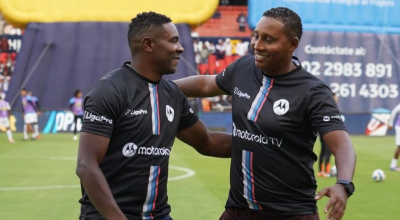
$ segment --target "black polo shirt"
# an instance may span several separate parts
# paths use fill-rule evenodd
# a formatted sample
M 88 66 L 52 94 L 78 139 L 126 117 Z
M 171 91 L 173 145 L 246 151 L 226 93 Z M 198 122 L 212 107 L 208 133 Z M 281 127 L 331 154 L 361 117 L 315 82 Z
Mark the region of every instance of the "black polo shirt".
M 216 78 L 217 85 L 228 94 L 232 95 L 233 141 L 230 180 L 231 187 L 226 207 L 259 210 L 270 210 L 287 215 L 293 215 L 312 214 L 317 212 L 316 202 L 314 198 L 317 187 L 313 169 L 313 165 L 317 158 L 313 151 L 313 147 L 318 132 L 322 135 L 334 130 L 346 130 L 329 86 L 302 68 L 299 61 L 294 57 L 293 62 L 299 67 L 288 73 L 277 76 L 267 76 L 257 67 L 253 56 L 246 56 L 239 59 L 230 65 L 221 73 Z
M 162 79 L 158 82 L 153 82 L 143 77 L 126 62 L 123 66 L 107 74 L 95 84 L 85 98 L 82 131 L 104 136 L 111 139 L 106 153 L 100 167 L 106 178 L 114 198 L 124 214 L 131 220 L 142 219 L 150 219 L 154 217 L 166 215 L 170 212 L 170 207 L 167 202 L 168 161 L 177 132 L 195 124 L 198 119 L 189 106 L 186 98 L 176 85 L 170 81 Z M 102 217 L 92 204 L 83 187 L 82 186 L 81 211 L 81 217 L 98 219 Z

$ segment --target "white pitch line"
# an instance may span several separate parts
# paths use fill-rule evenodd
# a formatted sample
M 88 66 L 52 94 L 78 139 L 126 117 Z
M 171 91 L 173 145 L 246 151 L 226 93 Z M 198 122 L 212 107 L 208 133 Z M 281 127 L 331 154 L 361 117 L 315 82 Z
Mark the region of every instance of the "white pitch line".
M 63 189 L 74 188 L 78 188 L 81 186 L 79 185 L 57 185 L 53 186 L 38 186 L 20 187 L 0 187 L 0 191 L 18 191 L 35 190 L 40 190 L 57 189 Z
M 186 174 L 179 176 L 173 177 L 169 177 L 168 180 L 169 181 L 181 180 L 182 179 L 188 178 L 195 175 L 196 174 L 195 171 L 191 170 L 191 169 L 175 166 L 170 165 L 169 168 L 172 169 L 173 169 L 186 172 Z
M 80 188 L 80 185 L 57 185 L 53 186 L 38 186 L 18 187 L 0 187 L 0 191 L 17 191 L 36 190 L 40 190 L 59 189 L 63 189 Z M 185 172 L 187 172 L 183 175 L 182 175 L 174 177 L 170 177 L 169 176 L 168 181 L 174 181 L 188 178 L 195 175 L 196 174 L 193 170 L 186 168 L 175 166 L 170 165 L 169 168 Z M 49 159 L 60 160 L 70 160 L 75 159 L 76 161 L 76 158 L 70 157 L 72 158 L 64 157 L 52 157 Z

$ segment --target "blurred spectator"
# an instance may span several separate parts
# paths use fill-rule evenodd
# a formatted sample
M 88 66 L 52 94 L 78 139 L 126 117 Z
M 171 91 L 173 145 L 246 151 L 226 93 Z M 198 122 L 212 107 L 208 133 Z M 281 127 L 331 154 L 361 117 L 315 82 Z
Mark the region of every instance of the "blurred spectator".
M 248 47 L 249 43 L 250 42 L 246 41 L 244 43 L 242 39 L 239 39 L 239 41 L 236 45 L 235 50 L 237 55 L 242 56 L 246 55 L 248 52 Z
M 247 17 L 246 16 L 244 13 L 245 12 L 242 12 L 238 15 L 237 20 L 239 27 L 239 32 L 245 32 L 246 30 Z
M 193 39 L 193 45 L 195 56 L 195 60 L 196 64 L 199 64 L 201 60 L 200 53 L 201 48 L 199 47 L 199 43 L 197 39 Z
M 11 78 L 9 75 L 7 70 L 6 70 L 1 74 L 0 75 L 0 88 L 5 92 L 7 92 L 9 87 L 9 83 Z
M 213 105 L 212 103 L 212 108 L 213 110 L 222 111 L 230 110 L 231 108 L 231 103 L 229 103 L 229 102 L 226 98 L 226 96 L 220 95 L 219 97 L 218 95 L 218 99 Z
M 11 24 L 5 24 L 3 31 L 3 34 L 8 35 L 22 35 L 22 30 L 18 28 L 14 28 Z
M 210 50 L 208 49 L 206 44 L 204 42 L 202 50 L 200 51 L 201 63 L 204 64 L 208 64 L 208 58 L 210 54 Z
M 216 52 L 216 48 L 214 43 L 212 42 L 210 42 L 209 46 L 207 46 L 210 52 L 210 54 L 215 54 Z
M 214 19 L 220 19 L 221 17 L 221 13 L 217 10 L 216 10 L 212 17 Z
M 230 38 L 226 38 L 225 41 L 225 55 L 227 56 L 231 56 L 232 54 L 232 46 Z
M 225 45 L 224 41 L 221 38 L 220 40 L 219 38 L 218 43 L 216 46 L 216 56 L 217 60 L 219 60 L 224 59 L 225 55 L 226 48 Z
M 2 37 L 0 41 L 0 52 L 4 53 L 8 53 L 9 49 L 9 46 L 8 41 L 6 37 Z
M 0 99 L 5 99 L 6 95 L 4 91 L 0 88 Z

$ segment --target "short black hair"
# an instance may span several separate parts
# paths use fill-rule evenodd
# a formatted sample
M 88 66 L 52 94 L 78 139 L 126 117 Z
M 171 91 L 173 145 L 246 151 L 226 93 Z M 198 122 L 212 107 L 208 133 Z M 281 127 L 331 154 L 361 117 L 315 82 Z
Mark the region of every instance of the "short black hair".
M 78 97 L 76 96 L 81 92 L 78 88 L 74 93 L 74 97 Z
M 283 23 L 288 36 L 289 37 L 291 38 L 296 37 L 300 40 L 302 36 L 302 24 L 301 19 L 297 13 L 290 9 L 285 7 L 278 7 L 276 8 L 272 8 L 268 10 L 263 13 L 263 16 L 273 18 Z
M 135 37 L 139 36 L 145 31 L 147 31 L 151 29 L 163 29 L 163 25 L 172 21 L 169 17 L 165 16 L 165 15 L 150 11 L 151 12 L 147 12 L 139 13 L 135 18 L 131 19 L 131 24 L 130 22 L 128 32 L 127 34 L 128 38 L 128 42 L 129 44 L 133 41 Z

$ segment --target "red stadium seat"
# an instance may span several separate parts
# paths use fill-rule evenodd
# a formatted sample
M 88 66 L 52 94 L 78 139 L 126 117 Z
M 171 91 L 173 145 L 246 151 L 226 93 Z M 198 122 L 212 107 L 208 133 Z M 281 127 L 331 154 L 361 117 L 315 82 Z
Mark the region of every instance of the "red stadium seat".
M 208 65 L 206 64 L 200 64 L 198 65 L 200 74 L 203 75 L 205 74 L 208 67 Z
M 231 64 L 234 60 L 234 57 L 232 56 L 225 56 L 225 58 L 224 58 L 227 65 Z
M 219 73 L 223 71 L 226 67 L 227 66 L 225 60 L 218 60 L 217 62 L 216 69 L 217 73 Z
M 209 72 L 211 75 L 215 72 L 213 71 L 216 70 L 216 56 L 214 55 L 210 55 L 208 59 L 208 66 Z

